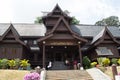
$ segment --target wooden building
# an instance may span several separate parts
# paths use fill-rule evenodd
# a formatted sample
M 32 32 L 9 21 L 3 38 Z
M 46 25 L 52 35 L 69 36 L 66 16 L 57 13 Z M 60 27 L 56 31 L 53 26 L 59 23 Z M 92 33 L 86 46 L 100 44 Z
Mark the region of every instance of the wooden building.
M 64 64 L 65 60 L 68 59 L 71 63 L 72 64 L 74 60 L 76 60 L 82 64 L 82 59 L 84 56 L 88 56 L 91 60 L 96 60 L 96 58 L 101 57 L 107 57 L 111 58 L 116 57 L 117 59 L 120 55 L 119 51 L 120 39 L 120 32 L 119 28 L 112 26 L 114 27 L 89 25 L 84 25 L 78 24 L 80 25 L 75 25 L 71 24 L 72 18 L 65 13 L 61 9 L 57 4 L 53 10 L 45 16 L 43 16 L 43 24 L 11 24 L 3 23 L 5 24 L 0 23 L 0 58 L 6 58 L 10 59 L 17 58 L 24 59 L 29 59 L 32 66 L 36 66 L 39 65 L 45 68 L 49 61 L 52 61 L 54 65 L 54 69 L 65 69 Z M 62 66 L 62 67 L 59 66 L 63 65 Z

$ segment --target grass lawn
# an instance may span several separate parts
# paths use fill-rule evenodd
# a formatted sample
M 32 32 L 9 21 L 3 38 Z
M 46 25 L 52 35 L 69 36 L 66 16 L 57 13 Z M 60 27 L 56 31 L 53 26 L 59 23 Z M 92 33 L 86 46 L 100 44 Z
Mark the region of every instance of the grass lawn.
M 0 69 L 0 80 L 23 80 L 24 75 L 28 73 L 29 73 L 29 71 L 23 70 L 6 70 Z
M 104 73 L 111 77 L 111 79 L 113 79 L 112 68 L 111 67 L 107 67 L 107 68 Z M 118 66 L 117 69 L 118 73 L 120 73 L 120 66 Z

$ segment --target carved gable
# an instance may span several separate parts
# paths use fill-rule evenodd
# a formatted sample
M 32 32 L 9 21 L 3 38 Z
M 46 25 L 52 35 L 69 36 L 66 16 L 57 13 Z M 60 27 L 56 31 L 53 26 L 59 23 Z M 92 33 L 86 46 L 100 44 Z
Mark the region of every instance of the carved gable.
M 26 44 L 19 39 L 19 35 L 16 30 L 11 23 L 10 26 L 5 32 L 0 39 L 0 42 L 11 43 L 16 43 L 16 42 L 21 44 L 25 46 L 26 47 L 27 47 Z
M 4 40 L 14 40 L 19 38 L 19 36 L 17 32 L 13 26 L 12 23 L 10 26 L 4 34 L 2 35 L 1 40 L 1 41 Z
M 11 29 L 5 36 L 3 39 L 4 40 L 9 40 L 7 39 L 11 40 L 15 40 L 15 37 Z
M 45 25 L 47 29 L 47 32 L 51 31 L 52 29 L 55 25 L 61 16 L 62 17 L 66 20 L 66 21 L 69 25 L 72 19 L 71 17 L 66 14 L 66 13 L 62 11 L 58 4 L 57 4 L 53 10 L 51 10 L 53 11 L 47 14 L 47 15 L 42 17 L 43 21 L 43 22 Z
M 113 37 L 112 33 L 109 31 L 107 27 L 105 27 L 98 35 L 93 38 L 92 44 L 97 45 L 101 43 L 115 43 L 120 44 L 115 38 L 116 37 Z
M 56 29 L 56 31 L 69 31 L 67 27 L 63 21 L 64 20 L 61 20 Z

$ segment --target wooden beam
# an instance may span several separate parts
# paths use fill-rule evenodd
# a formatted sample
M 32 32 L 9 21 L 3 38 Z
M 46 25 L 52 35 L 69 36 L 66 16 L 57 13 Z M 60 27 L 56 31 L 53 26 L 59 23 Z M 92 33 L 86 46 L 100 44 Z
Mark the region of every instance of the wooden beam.
M 101 43 L 116 43 L 113 41 L 104 41 Z
M 80 44 L 78 44 L 78 49 L 79 47 L 78 51 L 79 49 L 79 55 L 81 66 L 82 67 L 83 66 L 82 61 L 82 56 Z

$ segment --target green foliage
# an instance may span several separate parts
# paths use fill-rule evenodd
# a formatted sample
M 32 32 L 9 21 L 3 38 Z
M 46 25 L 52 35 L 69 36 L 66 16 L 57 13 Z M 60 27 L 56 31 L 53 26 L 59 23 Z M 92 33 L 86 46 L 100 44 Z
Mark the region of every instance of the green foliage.
M 27 62 L 30 61 L 25 59 L 20 61 L 20 66 L 23 68 L 27 68 L 27 66 L 31 65 Z
M 120 66 L 120 57 L 117 62 Z
M 9 68 L 12 69 L 19 69 L 20 65 L 22 68 L 23 69 L 27 69 L 27 67 L 30 71 L 31 67 L 30 69 L 30 63 L 27 62 L 30 60 L 23 59 L 25 60 L 21 60 L 17 58 L 18 59 L 10 59 L 12 60 L 4 59 L 0 59 L 0 70 L 1 68 L 4 69 L 11 67 Z
M 2 59 L 1 62 L 2 69 L 4 69 L 8 68 L 8 59 Z
M 2 67 L 2 63 L 1 65 L 2 59 L 0 59 L 0 70 Z
M 111 16 L 106 18 L 105 18 L 100 21 L 98 21 L 94 24 L 96 25 L 103 26 L 101 25 L 114 26 L 119 26 L 120 25 L 119 18 L 116 16 Z
M 17 59 L 13 59 L 15 60 L 15 64 L 16 64 L 15 68 L 18 69 L 20 65 L 20 59 L 19 58 L 15 58 Z
M 97 64 L 97 62 L 92 62 L 91 65 L 91 67 L 95 67 Z
M 39 22 L 39 24 L 43 23 L 42 17 L 37 17 L 35 21 L 33 22 L 38 24 Z
M 12 70 L 16 65 L 15 60 L 11 59 L 12 60 L 8 60 L 8 64 Z
M 90 59 L 86 56 L 84 57 L 83 58 L 83 64 L 85 69 L 91 68 L 90 67 L 90 63 L 91 63 Z
M 72 19 L 71 24 L 79 24 L 80 21 L 78 20 L 73 16 Z
M 97 58 L 97 61 L 100 66 L 104 65 L 102 63 L 103 58 L 102 57 L 98 57 L 100 58 Z
M 112 58 L 111 61 L 112 64 L 117 64 L 118 62 L 117 63 L 118 59 L 114 58 Z
M 108 66 L 110 63 L 110 59 L 108 58 L 103 57 L 99 57 L 98 59 L 97 57 L 98 64 L 101 66 Z
M 108 66 L 110 63 L 110 59 L 108 58 L 103 58 L 102 62 L 103 66 Z

